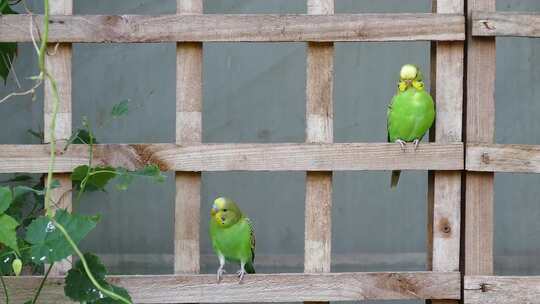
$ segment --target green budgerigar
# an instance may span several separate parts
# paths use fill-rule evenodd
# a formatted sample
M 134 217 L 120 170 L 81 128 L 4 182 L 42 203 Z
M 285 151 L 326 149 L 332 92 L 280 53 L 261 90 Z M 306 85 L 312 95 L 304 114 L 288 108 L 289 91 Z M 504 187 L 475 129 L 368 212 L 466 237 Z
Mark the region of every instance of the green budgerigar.
M 240 269 L 237 273 L 241 283 L 246 273 L 255 273 L 254 265 L 255 251 L 255 236 L 253 226 L 251 222 L 242 212 L 236 203 L 228 198 L 220 197 L 215 200 L 211 210 L 210 230 L 210 235 L 214 251 L 218 257 L 220 265 L 217 272 L 217 278 L 218 284 L 221 280 L 222 276 L 225 272 L 224 267 L 226 261 L 240 263 Z
M 410 64 L 406 64 L 401 68 L 397 94 L 393 98 L 388 108 L 387 117 L 388 141 L 398 143 L 405 152 L 405 146 L 407 142 L 413 142 L 415 150 L 417 149 L 419 142 L 432 125 L 435 119 L 435 106 L 432 97 L 425 90 L 421 71 L 417 66 Z M 400 171 L 392 171 L 391 182 L 392 189 L 397 186 L 399 179 Z

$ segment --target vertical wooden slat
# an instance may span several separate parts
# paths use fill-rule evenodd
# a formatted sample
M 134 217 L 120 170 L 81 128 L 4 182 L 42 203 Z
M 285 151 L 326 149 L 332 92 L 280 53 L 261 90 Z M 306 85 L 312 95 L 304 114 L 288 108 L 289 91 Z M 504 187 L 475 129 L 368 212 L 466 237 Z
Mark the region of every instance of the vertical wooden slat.
M 495 119 L 495 101 L 494 97 L 495 89 L 496 49 L 495 37 L 472 37 L 470 29 L 468 33 L 467 56 L 467 99 L 466 143 L 492 143 L 494 139 Z M 493 191 L 494 173 L 488 173 L 466 172 L 465 244 L 465 275 L 489 275 L 493 273 Z M 496 11 L 496 0 L 467 0 L 467 13 L 470 17 L 473 10 L 490 11 Z
M 48 46 L 47 54 L 45 63 L 47 69 L 56 81 L 59 95 L 59 106 L 56 119 L 55 137 L 59 144 L 66 140 L 71 136 L 72 130 L 72 82 L 71 77 L 72 55 L 71 43 L 63 43 L 58 45 L 52 44 Z M 72 185 L 69 174 L 55 174 L 53 178 L 60 182 L 60 186 L 52 191 L 51 199 L 55 202 L 54 208 L 62 208 L 71 210 L 72 204 L 72 195 L 71 191 Z M 51 122 L 53 110 L 53 96 L 50 84 L 47 80 L 44 89 L 44 141 L 48 144 L 51 140 L 49 130 Z M 71 15 L 73 12 L 73 4 L 72 0 L 59 0 L 50 2 L 50 15 Z M 51 275 L 62 276 L 71 268 L 70 258 L 66 260 L 56 263 L 51 271 Z
M 306 116 L 306 142 L 312 143 L 316 142 L 329 143 L 333 142 L 333 77 L 334 47 L 333 43 L 308 43 L 307 54 Z M 332 172 L 307 172 L 306 177 L 305 214 L 305 250 L 304 271 L 308 273 L 321 272 L 329 272 L 331 264 L 331 236 L 332 178 Z M 307 0 L 308 14 L 334 14 L 334 0 Z
M 176 143 L 180 145 L 194 145 L 201 143 L 202 131 L 202 62 L 202 43 L 177 43 L 177 90 L 176 113 Z M 200 214 L 200 199 L 201 177 L 200 173 L 186 173 L 176 172 L 175 232 L 174 243 L 174 270 L 175 274 L 186 273 L 198 273 L 200 269 L 199 238 Z M 203 0 L 177 0 L 177 14 L 203 14 Z
M 460 243 L 461 173 L 457 171 L 436 171 L 430 173 L 428 195 L 428 247 L 428 265 L 432 271 L 459 271 Z M 463 89 L 464 61 L 464 44 L 460 42 L 437 42 L 432 44 L 432 93 L 436 102 L 436 120 L 433 139 L 439 143 L 458 142 L 462 141 Z M 432 0 L 433 12 L 440 13 L 464 13 L 464 2 L 460 0 Z M 457 301 L 441 301 L 433 300 L 432 303 L 457 303 Z

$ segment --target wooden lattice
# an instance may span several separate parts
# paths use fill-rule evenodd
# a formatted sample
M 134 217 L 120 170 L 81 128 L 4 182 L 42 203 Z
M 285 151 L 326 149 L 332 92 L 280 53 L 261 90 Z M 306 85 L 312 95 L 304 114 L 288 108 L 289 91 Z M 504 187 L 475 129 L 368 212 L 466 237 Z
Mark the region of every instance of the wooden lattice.
M 468 0 L 467 13 L 464 0 L 433 0 L 433 14 L 334 14 L 334 0 L 307 0 L 308 15 L 237 15 L 203 14 L 203 0 L 178 0 L 177 14 L 160 16 L 93 16 L 72 15 L 72 0 L 53 1 L 49 40 L 61 43 L 58 50 L 47 57 L 47 65 L 59 84 L 61 103 L 56 136 L 63 140 L 71 135 L 71 42 L 109 43 L 177 42 L 177 68 L 176 143 L 126 145 L 118 144 L 96 145 L 94 163 L 135 169 L 151 163 L 176 173 L 176 189 L 174 275 L 110 276 L 110 280 L 126 288 L 137 303 L 330 301 L 377 299 L 432 299 L 441 303 L 457 302 L 461 297 L 460 252 L 460 236 L 465 235 L 465 303 L 519 303 L 540 301 L 540 279 L 483 276 L 493 272 L 492 230 L 493 172 L 540 172 L 540 147 L 493 144 L 494 113 L 495 35 L 539 36 L 540 15 L 530 14 L 494 13 L 495 0 Z M 214 275 L 199 275 L 199 230 L 200 216 L 201 172 L 231 170 L 266 171 L 306 171 L 305 256 L 305 273 L 249 275 L 241 286 L 230 277 L 217 286 Z M 294 144 L 202 144 L 202 41 L 246 42 L 307 42 L 306 142 Z M 383 143 L 333 144 L 333 43 L 337 41 L 432 41 L 432 91 L 437 103 L 436 124 L 431 133 L 432 143 L 421 145 L 417 151 L 402 152 L 398 145 Z M 342 170 L 430 170 L 428 198 L 428 271 L 418 272 L 330 273 L 331 245 L 332 172 Z M 47 171 L 48 145 L 0 145 L 0 173 Z M 0 41 L 30 42 L 30 17 L 39 25 L 42 16 L 0 15 Z M 58 193 L 70 189 L 69 172 L 88 161 L 87 147 L 74 145 L 59 154 L 54 171 L 62 186 Z M 41 303 L 66 303 L 62 285 L 66 264 L 60 264 L 42 291 Z M 15 303 L 29 298 L 41 279 L 37 277 L 9 278 L 5 280 Z M 462 176 L 465 169 L 465 232 L 461 232 Z M 49 125 L 51 97 L 47 86 L 45 92 L 45 127 Z M 467 121 L 463 123 L 463 99 L 465 82 L 467 86 Z M 70 207 L 71 197 L 63 197 L 62 206 Z M 466 31 L 466 14 L 471 23 L 471 31 Z M 462 132 L 464 125 L 467 147 L 463 145 Z M 520 292 L 519 287 L 528 288 L 526 293 Z

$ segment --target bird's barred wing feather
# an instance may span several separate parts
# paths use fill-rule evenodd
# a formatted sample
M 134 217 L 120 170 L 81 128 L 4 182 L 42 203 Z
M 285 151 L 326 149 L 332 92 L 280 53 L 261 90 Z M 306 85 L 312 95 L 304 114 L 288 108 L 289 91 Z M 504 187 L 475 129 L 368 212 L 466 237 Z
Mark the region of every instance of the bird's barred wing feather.
M 246 218 L 246 223 L 247 221 L 250 231 L 250 238 L 252 257 L 252 262 L 254 261 L 255 257 L 255 251 L 256 241 L 255 234 L 252 221 L 248 218 Z
M 396 96 L 394 96 L 391 101 L 389 105 L 388 104 L 387 115 L 387 141 L 390 142 L 390 130 L 391 126 L 390 115 L 392 111 L 392 107 L 395 97 Z

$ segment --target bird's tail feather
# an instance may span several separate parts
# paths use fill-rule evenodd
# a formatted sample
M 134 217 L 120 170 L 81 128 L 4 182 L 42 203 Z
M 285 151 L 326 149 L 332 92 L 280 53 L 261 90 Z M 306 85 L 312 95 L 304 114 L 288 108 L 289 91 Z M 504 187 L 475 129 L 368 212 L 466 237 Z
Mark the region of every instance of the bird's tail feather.
M 399 180 L 401 172 L 400 170 L 393 170 L 391 176 L 391 188 L 393 189 L 397 187 Z
M 246 264 L 245 267 L 246 272 L 250 274 L 254 274 L 256 273 L 253 265 L 250 261 L 249 263 Z

